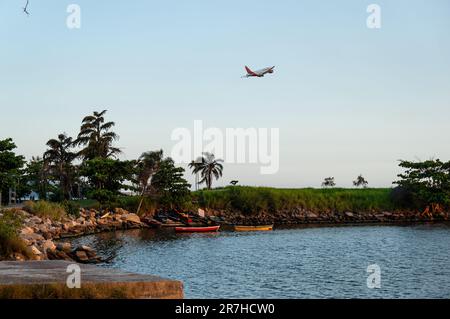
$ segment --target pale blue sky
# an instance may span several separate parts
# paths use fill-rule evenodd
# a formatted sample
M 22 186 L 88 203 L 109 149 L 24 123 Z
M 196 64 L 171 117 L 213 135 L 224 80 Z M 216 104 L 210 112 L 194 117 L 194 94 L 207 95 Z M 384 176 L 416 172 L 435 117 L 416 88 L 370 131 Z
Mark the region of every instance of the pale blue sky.
M 124 151 L 122 158 L 134 159 L 143 151 L 162 148 L 169 154 L 174 143 L 169 137 L 175 127 L 192 128 L 194 119 L 203 120 L 206 127 L 280 127 L 280 169 L 277 175 L 260 175 L 258 165 L 226 165 L 222 185 L 236 178 L 242 184 L 287 187 L 319 186 L 324 177 L 332 175 L 339 186 L 350 186 L 353 179 L 362 172 L 372 186 L 390 186 L 398 172 L 397 159 L 426 159 L 433 157 L 450 160 L 450 4 L 449 0 L 329 1 L 236 1 L 154 1 L 30 0 L 29 18 L 21 12 L 23 0 L 0 0 L 0 138 L 12 137 L 26 158 L 43 153 L 46 140 L 64 131 L 73 136 L 77 134 L 82 117 L 94 110 L 109 109 L 108 118 L 117 122 L 118 144 Z M 374 30 L 366 28 L 366 6 L 371 3 L 380 4 L 382 11 L 382 29 Z M 241 79 L 245 63 L 255 68 L 276 65 L 276 73 L 261 79 Z M 81 30 L 71 30 L 66 27 L 66 8 L 72 2 L 81 6 Z

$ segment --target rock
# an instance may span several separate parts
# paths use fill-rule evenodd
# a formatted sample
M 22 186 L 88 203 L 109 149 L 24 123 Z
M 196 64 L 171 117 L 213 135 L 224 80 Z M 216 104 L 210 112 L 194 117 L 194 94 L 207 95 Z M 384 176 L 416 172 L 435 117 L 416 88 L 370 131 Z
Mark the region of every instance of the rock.
M 66 253 L 62 251 L 56 250 L 54 251 L 47 251 L 47 258 L 50 260 L 62 260 L 73 261 L 73 259 Z
M 33 255 L 41 255 L 42 253 L 36 246 L 32 245 L 33 246 L 30 246 L 27 248 L 29 252 Z
M 42 223 L 42 219 L 37 216 L 32 216 L 30 219 L 30 221 L 31 223 L 40 224 Z
M 83 251 L 80 250 L 75 252 L 76 259 L 81 262 L 84 262 L 89 260 L 89 258 L 86 253 L 87 252 Z
M 58 243 L 56 246 L 57 250 L 62 251 L 67 253 L 71 252 L 72 248 L 70 243 L 66 242 L 62 242 L 64 243 Z
M 85 218 L 84 217 L 80 217 L 76 219 L 76 222 L 80 224 L 83 224 L 85 222 Z
M 354 217 L 354 214 L 350 212 L 345 212 L 344 214 L 348 217 Z
M 25 227 L 21 229 L 20 234 L 23 235 L 28 235 L 34 233 L 34 231 L 31 227 L 25 226 Z
M 313 218 L 318 218 L 318 215 L 314 213 L 310 212 L 307 212 L 306 215 L 308 218 L 315 219 Z
M 114 212 L 119 215 L 126 215 L 131 214 L 128 211 L 121 208 L 115 208 Z
M 19 253 L 14 253 L 13 255 L 13 259 L 17 261 L 23 261 L 25 260 L 25 256 L 23 254 Z
M 29 234 L 21 235 L 21 238 L 25 241 L 29 243 L 33 244 L 38 241 L 44 241 L 45 239 L 42 235 L 35 233 L 31 233 Z
M 52 251 L 56 250 L 56 246 L 52 240 L 46 240 L 42 245 L 42 247 L 41 245 L 43 251 L 46 252 L 49 250 Z
M 141 221 L 139 216 L 133 213 L 129 213 L 121 216 L 121 219 L 127 222 L 135 223 L 137 224 L 141 224 Z

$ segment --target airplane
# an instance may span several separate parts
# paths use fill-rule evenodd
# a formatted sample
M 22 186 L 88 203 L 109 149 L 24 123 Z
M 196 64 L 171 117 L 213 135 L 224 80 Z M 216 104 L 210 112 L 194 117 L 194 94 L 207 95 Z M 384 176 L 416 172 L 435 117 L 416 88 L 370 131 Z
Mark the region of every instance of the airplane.
M 242 77 L 242 78 L 255 77 L 264 77 L 265 74 L 269 73 L 273 73 L 274 71 L 275 66 L 265 68 L 260 70 L 254 71 L 252 71 L 249 67 L 245 66 L 245 70 L 247 71 L 247 74 L 243 76 Z

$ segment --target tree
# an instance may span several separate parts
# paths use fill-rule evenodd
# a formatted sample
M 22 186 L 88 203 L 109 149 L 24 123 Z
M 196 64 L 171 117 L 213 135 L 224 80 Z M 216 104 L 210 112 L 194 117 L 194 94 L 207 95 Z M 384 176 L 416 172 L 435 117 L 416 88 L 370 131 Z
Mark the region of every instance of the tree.
M 122 161 L 115 159 L 94 158 L 94 159 L 83 162 L 80 169 L 80 175 L 87 178 L 90 189 L 90 197 L 98 200 L 103 203 L 114 201 L 122 189 L 128 189 L 131 187 L 125 183 L 128 181 L 133 181 L 132 177 L 134 173 L 135 161 Z
M 202 156 L 195 161 L 193 161 L 189 164 L 189 168 L 191 168 L 193 174 L 201 173 L 201 179 L 198 184 L 206 183 L 207 189 L 211 189 L 212 185 L 213 177 L 217 180 L 222 176 L 223 170 L 222 159 L 215 159 L 215 155 L 210 153 L 206 152 Z
M 74 144 L 85 147 L 80 151 L 80 155 L 85 159 L 90 160 L 98 157 L 104 159 L 114 157 L 121 152 L 119 148 L 113 147 L 113 142 L 117 140 L 119 137 L 116 133 L 110 130 L 115 126 L 115 122 L 105 122 L 104 114 L 108 111 L 104 110 L 101 112 L 94 111 L 92 115 L 86 116 L 82 121 L 82 125 L 80 129 L 80 132 Z
M 184 173 L 184 169 L 180 167 L 176 167 L 173 160 L 171 158 L 167 158 L 160 162 L 159 168 L 152 180 L 152 185 L 158 198 L 160 203 L 164 205 L 168 205 L 172 208 L 173 205 L 182 206 L 188 198 L 190 191 L 190 185 L 183 177 Z
M 25 174 L 26 182 L 29 186 L 30 190 L 34 191 L 38 194 L 40 199 L 47 199 L 47 194 L 51 191 L 52 187 L 49 182 L 48 169 L 46 164 L 42 157 L 35 157 L 33 156 L 31 160 L 27 164 L 25 170 Z
M 431 206 L 435 204 L 442 205 L 450 205 L 450 161 L 446 162 L 443 162 L 438 159 L 434 160 L 429 160 L 421 162 L 413 162 L 401 160 L 399 166 L 405 169 L 404 173 L 399 174 L 400 180 L 393 182 L 413 195 L 412 197 L 416 202 L 417 205 L 424 206 Z
M 16 155 L 13 151 L 16 147 L 16 146 L 11 138 L 6 138 L 8 139 L 0 140 L 0 206 L 2 202 L 2 192 L 7 190 L 16 184 L 18 179 L 22 174 L 21 170 L 24 165 L 25 161 L 24 157 L 20 155 Z
M 72 163 L 77 157 L 77 153 L 70 151 L 74 145 L 72 138 L 63 133 L 64 134 L 59 134 L 57 139 L 51 139 L 45 144 L 50 148 L 43 154 L 44 165 L 48 170 L 49 174 L 58 182 L 62 199 L 72 199 L 72 187 L 76 172 L 75 168 Z
M 368 184 L 368 183 L 361 174 L 355 179 L 357 180 L 353 181 L 353 185 L 356 187 L 358 187 L 363 186 L 361 187 L 366 188 Z
M 142 205 L 143 200 L 145 195 L 149 189 L 151 182 L 152 178 L 159 168 L 160 164 L 163 159 L 163 150 L 157 151 L 151 151 L 143 153 L 138 160 L 136 170 L 137 175 L 137 179 L 139 186 L 141 194 L 141 199 L 138 206 L 136 214 L 138 214 Z
M 322 183 L 322 187 L 334 187 L 336 185 L 335 182 L 334 177 L 327 177 L 327 179 L 326 177 Z

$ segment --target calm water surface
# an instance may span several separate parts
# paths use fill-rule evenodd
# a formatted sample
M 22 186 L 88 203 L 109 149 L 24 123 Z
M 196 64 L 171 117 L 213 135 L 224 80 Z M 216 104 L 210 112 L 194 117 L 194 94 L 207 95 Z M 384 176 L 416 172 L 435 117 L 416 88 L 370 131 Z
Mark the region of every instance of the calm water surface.
M 173 229 L 155 230 L 135 230 L 94 235 L 73 240 L 74 244 L 84 244 L 94 247 L 103 257 L 114 256 L 112 263 L 101 266 L 183 280 L 186 298 L 419 298 L 450 298 L 450 226 L 443 224 L 408 226 L 360 226 L 278 229 L 272 232 L 241 233 L 221 232 L 214 234 L 175 234 Z M 367 289 L 367 267 L 371 264 L 378 264 L 381 268 L 381 289 Z

